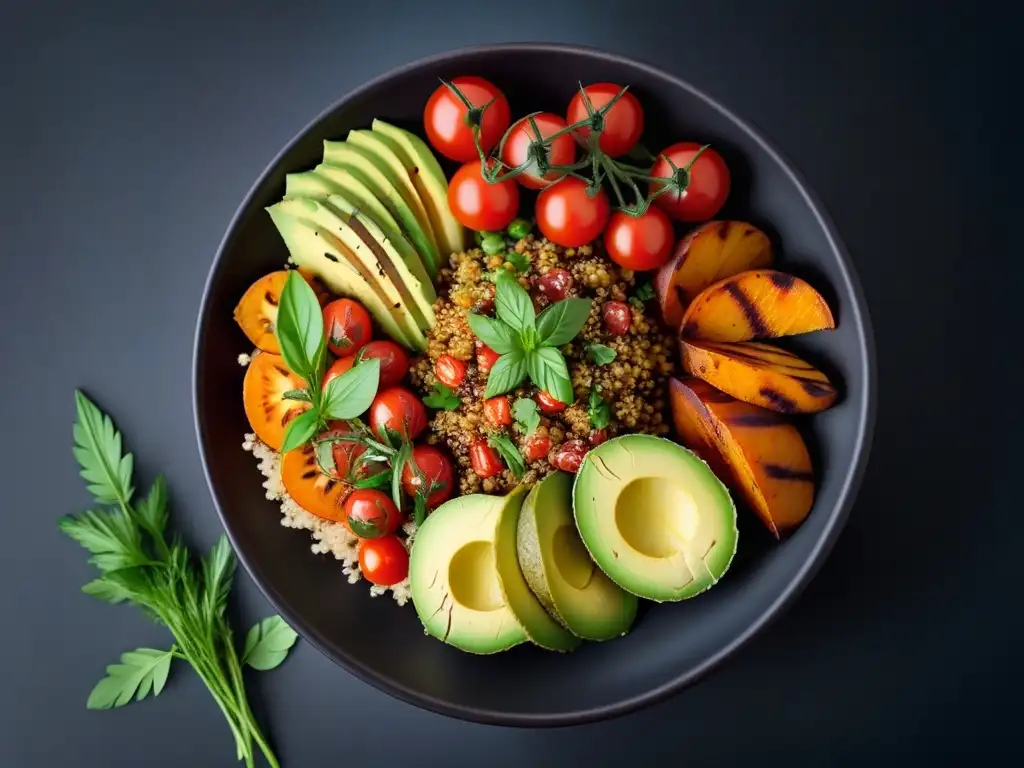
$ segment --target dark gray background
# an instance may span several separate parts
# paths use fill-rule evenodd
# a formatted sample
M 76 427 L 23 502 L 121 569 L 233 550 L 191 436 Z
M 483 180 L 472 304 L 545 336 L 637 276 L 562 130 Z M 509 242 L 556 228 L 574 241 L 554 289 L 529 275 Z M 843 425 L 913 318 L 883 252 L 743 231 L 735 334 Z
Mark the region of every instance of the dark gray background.
M 83 704 L 92 685 L 123 649 L 167 643 L 164 633 L 131 611 L 97 604 L 77 592 L 90 575 L 82 551 L 57 533 L 54 520 L 88 503 L 69 451 L 73 387 L 87 388 L 124 428 L 146 477 L 159 468 L 168 474 L 182 525 L 195 543 L 209 544 L 221 530 L 203 478 L 191 422 L 190 366 L 195 315 L 212 255 L 236 206 L 267 163 L 315 114 L 362 81 L 421 55 L 485 41 L 581 42 L 645 59 L 692 81 L 764 130 L 801 168 L 833 216 L 864 282 L 879 345 L 880 411 L 870 470 L 846 532 L 819 576 L 792 610 L 720 672 L 666 704 L 610 723 L 557 731 L 512 730 L 466 724 L 416 710 L 361 684 L 304 644 L 277 672 L 253 678 L 250 688 L 286 766 L 604 764 L 669 756 L 687 766 L 865 764 L 915 756 L 958 765 L 1023 753 L 1009 714 L 1019 680 L 1020 593 L 1013 594 L 1022 526 L 1012 447 L 1019 431 L 1013 381 L 999 370 L 1016 354 L 1014 303 L 999 304 L 1021 250 L 996 243 L 1019 222 L 1017 139 L 999 116 L 1020 86 L 1009 79 L 1012 22 L 974 2 L 943 19 L 926 3 L 674 2 L 661 11 L 644 3 L 367 3 L 354 7 L 278 2 L 89 4 L 33 2 L 33 10 L 0 9 L 0 222 L 4 299 L 0 304 L 3 524 L 0 528 L 0 764 L 7 766 L 217 766 L 233 764 L 230 734 L 200 682 L 182 666 L 161 698 L 113 712 L 87 712 Z M 245 624 L 270 611 L 255 587 L 240 575 L 237 602 Z

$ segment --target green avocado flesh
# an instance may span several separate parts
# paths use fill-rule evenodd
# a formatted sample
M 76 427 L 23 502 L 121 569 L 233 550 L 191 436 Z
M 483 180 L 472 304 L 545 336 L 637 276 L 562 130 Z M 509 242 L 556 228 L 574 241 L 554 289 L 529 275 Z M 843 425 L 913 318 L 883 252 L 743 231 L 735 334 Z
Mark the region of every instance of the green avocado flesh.
M 602 641 L 626 634 L 634 622 L 638 605 L 637 597 L 619 588 L 594 563 L 580 539 L 572 514 L 572 475 L 555 471 L 532 489 L 524 502 L 517 526 L 517 550 L 520 569 L 530 588 L 550 614 L 576 636 L 589 640 Z
M 495 554 L 495 542 L 504 499 L 482 494 L 472 494 L 447 501 L 432 512 L 418 530 L 411 549 L 409 574 L 413 604 L 427 634 L 461 650 L 476 654 L 490 654 L 506 650 L 528 640 L 527 635 L 503 595 Z
M 571 651 L 580 645 L 580 640 L 564 628 L 549 615 L 530 588 L 520 568 L 517 552 L 517 532 L 523 503 L 529 488 L 525 486 L 518 486 L 505 497 L 499 516 L 494 544 L 495 558 L 502 592 L 515 617 L 533 643 L 545 649 L 556 651 Z
M 736 508 L 725 486 L 701 459 L 684 447 L 663 438 L 638 434 L 617 437 L 588 452 L 577 474 L 573 490 L 573 506 L 577 528 L 594 561 L 616 584 L 635 595 L 658 602 L 688 599 L 712 587 L 727 572 L 737 548 Z

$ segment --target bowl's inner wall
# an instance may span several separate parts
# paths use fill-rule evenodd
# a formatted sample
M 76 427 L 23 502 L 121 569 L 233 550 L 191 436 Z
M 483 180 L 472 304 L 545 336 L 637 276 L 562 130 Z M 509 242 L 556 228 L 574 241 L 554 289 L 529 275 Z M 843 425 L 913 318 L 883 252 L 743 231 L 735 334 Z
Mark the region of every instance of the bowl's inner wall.
M 740 637 L 785 592 L 838 517 L 842 490 L 855 463 L 868 359 L 862 329 L 856 326 L 853 292 L 822 225 L 788 174 L 752 136 L 698 96 L 656 74 L 619 62 L 577 52 L 468 52 L 463 58 L 400 74 L 360 93 L 322 120 L 294 146 L 261 185 L 229 237 L 211 284 L 197 359 L 197 404 L 202 444 L 217 499 L 233 539 L 256 579 L 299 629 L 331 655 L 429 702 L 514 714 L 563 713 L 604 706 L 645 694 L 691 671 Z M 646 607 L 633 631 L 624 639 L 586 646 L 567 656 L 525 646 L 493 657 L 473 658 L 424 635 L 411 605 L 399 609 L 390 598 L 371 598 L 365 583 L 351 587 L 333 558 L 311 554 L 309 533 L 281 528 L 277 506 L 267 500 L 252 456 L 241 449 L 242 436 L 248 429 L 241 401 L 242 370 L 235 358 L 249 346 L 231 319 L 232 308 L 253 279 L 284 264 L 287 253 L 263 208 L 282 197 L 284 173 L 310 168 L 320 160 L 323 138 L 339 139 L 378 116 L 420 131 L 422 106 L 439 79 L 467 73 L 480 74 L 499 84 L 510 98 L 514 117 L 540 108 L 563 114 L 578 81 L 628 83 L 646 108 L 645 144 L 653 151 L 680 139 L 709 142 L 721 151 L 734 173 L 734 189 L 722 216 L 751 220 L 772 235 L 782 268 L 809 279 L 830 300 L 839 329 L 784 341 L 834 376 L 845 394 L 831 411 L 799 421 L 814 453 L 819 482 L 815 507 L 805 524 L 787 541 L 776 545 L 746 510 L 741 510 L 740 553 L 726 578 L 712 591 L 686 603 Z

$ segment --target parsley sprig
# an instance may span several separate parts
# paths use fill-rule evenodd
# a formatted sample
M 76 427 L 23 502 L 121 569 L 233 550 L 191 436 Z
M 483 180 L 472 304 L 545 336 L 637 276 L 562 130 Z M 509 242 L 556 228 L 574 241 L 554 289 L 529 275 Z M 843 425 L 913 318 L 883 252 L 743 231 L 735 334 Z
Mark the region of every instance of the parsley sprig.
M 511 391 L 528 377 L 538 387 L 562 402 L 571 403 L 574 399 L 572 384 L 565 359 L 558 348 L 568 343 L 582 330 L 589 316 L 592 303 L 590 299 L 566 298 L 551 305 L 537 316 L 530 296 L 512 275 L 502 269 L 495 277 L 496 290 L 495 303 L 497 319 L 473 312 L 468 315 L 469 325 L 476 336 L 500 355 L 489 373 L 484 397 L 489 398 Z
M 236 566 L 234 553 L 223 535 L 205 557 L 196 558 L 178 534 L 168 532 L 168 491 L 163 476 L 158 476 L 144 497 L 136 500 L 133 479 L 134 462 L 112 420 L 82 393 L 77 392 L 73 451 L 89 490 L 100 508 L 61 518 L 59 528 L 91 554 L 90 563 L 98 569 L 100 575 L 82 588 L 84 593 L 109 603 L 132 605 L 171 631 L 175 642 L 166 650 L 142 648 L 120 654 L 119 663 L 106 667 L 107 675 L 93 689 L 86 704 L 89 709 L 107 709 L 161 694 L 175 659 L 188 662 L 207 686 L 235 736 L 237 757 L 249 766 L 255 766 L 254 742 L 273 768 L 279 765 L 249 706 L 242 671 L 245 665 L 261 671 L 279 666 L 296 640 L 296 634 L 278 615 L 262 620 L 248 633 L 241 654 L 236 647 L 234 633 L 225 612 Z

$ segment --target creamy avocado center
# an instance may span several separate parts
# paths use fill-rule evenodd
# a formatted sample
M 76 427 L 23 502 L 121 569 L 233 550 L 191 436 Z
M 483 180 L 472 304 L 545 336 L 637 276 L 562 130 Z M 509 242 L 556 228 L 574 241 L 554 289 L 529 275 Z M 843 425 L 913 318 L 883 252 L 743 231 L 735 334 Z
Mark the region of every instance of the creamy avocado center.
M 693 539 L 700 525 L 700 516 L 692 494 L 679 484 L 668 478 L 653 476 L 634 479 L 624 487 L 616 502 L 615 519 L 620 534 L 628 545 L 645 555 L 657 558 L 672 557 L 680 551 L 680 545 Z
M 448 579 L 452 598 L 458 603 L 473 610 L 482 611 L 496 610 L 505 604 L 497 574 L 494 553 L 490 542 L 478 540 L 465 544 L 453 555 L 449 563 Z
M 551 552 L 554 563 L 563 580 L 572 587 L 578 590 L 584 590 L 591 580 L 596 566 L 591 559 L 582 542 L 574 525 L 562 525 L 556 529 L 553 536 Z

